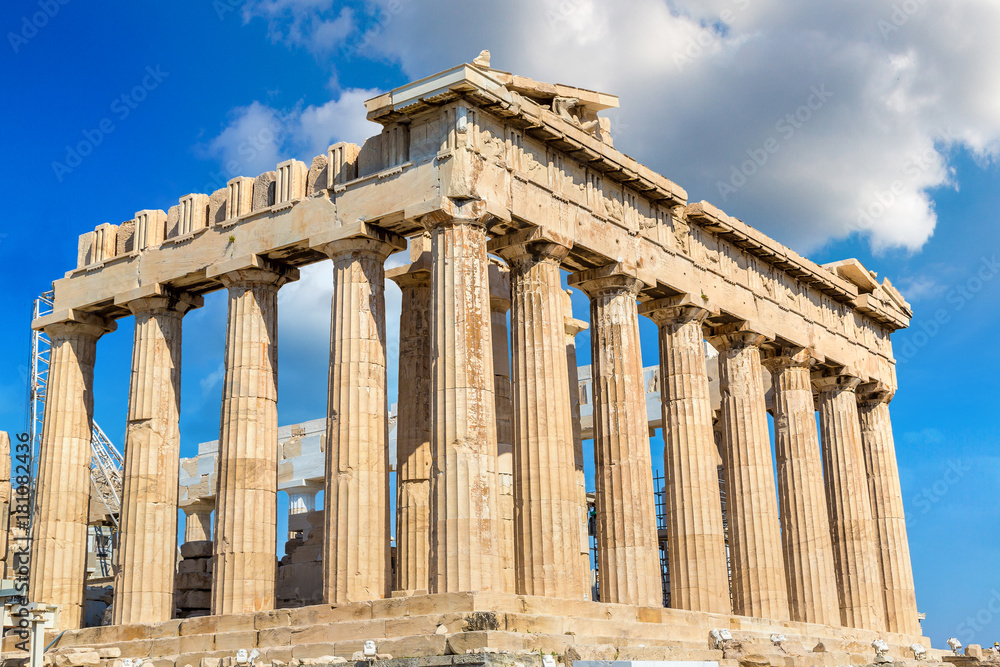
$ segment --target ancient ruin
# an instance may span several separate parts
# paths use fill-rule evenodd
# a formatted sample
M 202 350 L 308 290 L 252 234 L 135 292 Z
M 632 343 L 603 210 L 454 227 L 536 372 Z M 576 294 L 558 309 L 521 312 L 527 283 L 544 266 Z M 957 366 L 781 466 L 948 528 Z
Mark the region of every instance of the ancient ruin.
M 829 666 L 874 663 L 877 653 L 910 660 L 932 655 L 919 623 L 888 406 L 897 386 L 890 334 L 908 325 L 912 310 L 897 290 L 852 259 L 819 266 L 707 202 L 689 203 L 684 189 L 615 149 L 604 110 L 619 104 L 613 95 L 532 80 L 494 69 L 482 58 L 371 98 L 366 111 L 384 129 L 361 146 L 338 143 L 308 164 L 292 159 L 257 177 L 238 177 L 213 194 L 184 194 L 168 211 L 143 209 L 122 225 L 103 224 L 80 237 L 78 266 L 54 282 L 54 311 L 32 323 L 49 334 L 53 346 L 34 522 L 30 598 L 57 608 L 55 651 L 91 651 L 100 663 L 138 657 L 157 665 L 244 664 L 253 649 L 257 665 L 353 656 L 371 639 L 382 657 L 444 656 L 477 665 L 466 653 L 556 653 L 562 659 L 673 659 Z M 305 264 L 332 259 L 333 298 L 323 476 L 304 478 L 296 509 L 308 514 L 320 482 L 325 496 L 322 519 L 300 529 L 315 536 L 314 605 L 287 609 L 278 589 L 276 499 L 279 481 L 277 294 Z M 90 485 L 88 477 L 96 342 L 127 315 L 136 317 L 112 625 L 81 629 Z M 183 498 L 188 532 L 177 572 L 180 350 L 183 317 L 210 291 L 228 291 L 224 393 L 213 487 Z M 648 317 L 659 327 L 659 420 L 664 442 L 666 542 L 671 608 L 663 607 L 647 403 L 638 318 Z M 596 471 L 593 501 L 596 577 L 592 577 L 575 334 L 588 326 L 592 345 L 588 407 Z M 395 459 L 390 461 L 384 287 L 387 278 L 401 286 L 403 301 Z M 572 319 L 562 274 L 591 300 L 589 323 Z M 189 608 L 208 615 L 177 619 L 176 584 L 186 574 Z M 710 387 L 705 341 L 718 351 L 718 399 Z M 386 257 L 406 250 L 411 262 L 386 272 Z M 768 428 L 769 408 L 774 418 L 777 477 Z M 396 517 L 395 554 L 389 546 L 392 507 Z

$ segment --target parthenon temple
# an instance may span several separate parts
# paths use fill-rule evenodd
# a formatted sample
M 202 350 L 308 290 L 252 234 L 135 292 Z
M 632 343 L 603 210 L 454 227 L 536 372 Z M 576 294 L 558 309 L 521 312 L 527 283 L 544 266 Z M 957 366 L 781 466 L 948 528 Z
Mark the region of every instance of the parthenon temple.
M 684 189 L 615 149 L 604 110 L 619 106 L 614 95 L 537 81 L 492 68 L 481 58 L 371 98 L 365 109 L 383 131 L 360 145 L 336 143 L 309 164 L 291 159 L 256 177 L 237 177 L 213 194 L 186 194 L 167 210 L 142 210 L 121 225 L 103 224 L 80 236 L 78 265 L 54 283 L 54 311 L 33 321 L 53 342 L 33 527 L 30 598 L 57 608 L 54 649 L 115 647 L 100 659 L 142 658 L 156 665 L 218 665 L 241 649 L 257 649 L 257 665 L 353 656 L 371 639 L 385 658 L 555 652 L 561 660 L 672 659 L 828 666 L 873 663 L 880 638 L 894 658 L 912 660 L 931 645 L 919 623 L 889 408 L 897 383 L 890 335 L 909 324 L 912 309 L 894 287 L 852 259 L 819 266 L 708 202 L 689 202 Z M 333 260 L 327 413 L 315 430 L 315 475 L 296 477 L 293 511 L 318 515 L 316 580 L 306 607 L 278 595 L 277 493 L 279 486 L 277 293 L 307 264 Z M 114 596 L 109 626 L 83 628 L 91 424 L 96 343 L 124 317 L 135 317 Z M 208 469 L 180 466 L 180 354 L 183 316 L 203 304 L 203 294 L 225 289 L 228 303 L 221 424 Z M 177 617 L 178 510 L 187 512 L 186 543 L 204 543 L 205 616 Z M 402 290 L 398 397 L 390 449 L 385 280 Z M 640 317 L 658 327 L 659 368 L 643 368 Z M 589 377 L 579 378 L 575 335 L 589 329 Z M 567 286 L 590 299 L 589 321 L 573 318 Z M 663 470 L 663 530 L 657 531 L 653 467 Z M 652 429 L 661 429 L 665 457 L 653 466 Z M 669 607 L 664 606 L 661 548 L 669 575 Z M 195 491 L 178 483 L 203 474 L 209 482 Z M 393 253 L 409 253 L 404 266 L 385 269 Z M 594 471 L 584 474 L 585 449 L 593 446 Z M 322 514 L 313 513 L 316 492 L 323 491 Z

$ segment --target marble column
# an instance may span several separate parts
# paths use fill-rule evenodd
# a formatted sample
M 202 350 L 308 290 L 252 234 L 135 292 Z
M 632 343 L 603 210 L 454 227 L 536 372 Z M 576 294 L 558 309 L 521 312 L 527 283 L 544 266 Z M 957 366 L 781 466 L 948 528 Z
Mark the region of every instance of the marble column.
M 739 615 L 784 620 L 790 618 L 782 552 L 776 491 L 760 358 L 760 345 L 766 337 L 742 326 L 731 325 L 710 338 L 710 342 L 719 352 L 720 391 L 722 400 L 723 462 L 725 474 L 727 519 L 729 535 L 733 612 Z
M 388 271 L 386 275 L 400 287 L 402 295 L 399 341 L 399 369 L 398 382 L 400 389 L 397 406 L 397 423 L 396 575 L 395 590 L 408 592 L 427 591 L 429 587 L 429 550 L 432 374 L 430 352 L 430 323 L 431 279 L 429 252 L 425 262 L 418 255 L 413 264 Z M 411 254 L 416 240 L 411 238 Z
M 507 268 L 492 258 L 489 270 L 490 285 L 491 332 L 493 345 L 494 388 L 496 401 L 498 493 L 498 507 L 500 514 L 500 550 L 503 570 L 502 577 L 502 591 L 512 593 L 517 592 L 515 548 L 515 498 L 514 411 L 512 389 L 507 314 L 511 306 L 510 278 Z
M 764 362 L 771 375 L 774 399 L 775 454 L 777 458 L 779 506 L 791 620 L 836 626 L 840 624 L 840 616 L 833 553 L 813 395 L 810 376 L 814 358 L 807 349 L 782 349 Z
M 262 266 L 233 270 L 222 275 L 221 280 L 228 290 L 228 316 L 224 382 L 219 446 L 217 503 L 213 550 L 214 572 L 211 609 L 214 615 L 256 612 L 273 608 L 276 570 L 277 416 L 277 299 L 279 287 L 298 275 L 294 269 L 284 270 L 259 262 Z
M 824 472 L 840 604 L 841 621 L 844 626 L 879 631 L 885 630 L 885 607 L 872 511 L 862 446 L 856 392 L 860 380 L 855 376 L 832 373 L 814 373 L 813 383 L 818 392 L 818 399 Z
M 886 612 L 886 629 L 891 632 L 914 635 L 921 634 L 918 615 L 904 512 L 888 403 L 892 396 L 890 392 L 866 385 L 860 388 L 859 416 L 873 518 L 875 527 Z
M 198 503 L 182 507 L 185 514 L 185 529 L 184 542 L 212 540 L 211 519 L 211 514 L 214 508 L 213 504 L 205 503 Z
M 321 248 L 333 261 L 333 281 L 327 433 L 324 546 L 323 551 L 324 601 L 330 604 L 386 598 L 389 591 L 389 474 L 385 332 L 384 263 L 389 254 L 406 246 L 400 238 L 357 237 L 331 242 Z
M 595 460 L 599 601 L 656 607 L 662 606 L 662 591 L 649 440 L 636 297 L 643 283 L 613 267 L 573 273 L 569 283 L 587 293 L 591 300 L 592 373 L 594 390 Z
M 84 588 L 91 484 L 90 480 L 93 403 L 93 375 L 97 341 L 104 333 L 114 330 L 115 324 L 96 317 L 89 317 L 84 321 L 66 321 L 45 326 L 44 330 L 51 342 L 43 433 L 38 458 L 37 488 L 32 527 L 32 560 L 29 580 L 30 600 L 58 607 L 57 630 L 80 628 L 83 620 Z
M 180 437 L 179 433 L 182 317 L 186 311 L 201 304 L 201 298 L 158 295 L 130 300 L 128 306 L 135 316 L 135 324 L 124 462 L 118 561 L 113 612 L 113 624 L 153 623 L 171 619 L 174 608 L 174 574 L 176 557 L 177 507 Z
M 498 505 L 496 412 L 486 230 L 483 219 L 434 215 L 425 219 L 432 236 L 432 271 L 431 352 L 433 381 L 430 559 L 430 592 L 435 593 L 466 591 L 502 592 L 501 524 Z
M 702 326 L 708 311 L 683 297 L 663 299 L 643 304 L 639 312 L 649 317 L 659 326 L 661 394 L 663 419 L 665 496 L 667 533 L 667 555 L 670 578 L 671 606 L 675 608 L 726 614 L 731 612 L 729 584 L 717 467 L 718 456 L 713 433 L 712 412 Z
M 574 461 L 578 518 L 580 535 L 579 540 L 579 573 L 587 600 L 591 600 L 592 588 L 592 577 L 590 553 L 589 522 L 589 505 L 587 501 L 582 433 L 578 365 L 576 349 L 576 335 L 590 327 L 587 323 L 573 318 L 570 290 L 566 290 L 563 297 L 566 352 L 574 450 Z
M 517 581 L 517 593 L 569 599 L 587 599 L 583 576 L 578 570 L 580 547 L 579 522 L 579 493 L 576 477 L 571 406 L 566 358 L 564 293 L 561 283 L 560 265 L 569 253 L 569 246 L 543 241 L 512 243 L 496 250 L 510 265 L 514 406 L 514 468 Z

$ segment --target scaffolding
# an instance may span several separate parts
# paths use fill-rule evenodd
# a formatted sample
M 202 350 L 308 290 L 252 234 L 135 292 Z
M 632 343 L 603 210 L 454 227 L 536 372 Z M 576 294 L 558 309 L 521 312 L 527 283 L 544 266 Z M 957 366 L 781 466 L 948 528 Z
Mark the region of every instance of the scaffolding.
M 29 434 L 30 454 L 28 465 L 31 480 L 30 497 L 27 533 L 30 535 L 36 489 L 37 471 L 35 466 L 42 439 L 51 355 L 51 341 L 43 331 L 31 330 L 27 421 L 25 432 Z M 106 435 L 97 422 L 93 420 L 91 444 L 91 481 L 94 497 L 100 501 L 107 511 L 113 530 L 117 532 L 121 503 L 123 458 L 121 453 Z M 33 320 L 52 312 L 54 295 L 52 291 L 42 293 L 34 302 L 32 316 Z M 101 569 L 110 572 L 111 549 L 106 547 L 97 551 Z

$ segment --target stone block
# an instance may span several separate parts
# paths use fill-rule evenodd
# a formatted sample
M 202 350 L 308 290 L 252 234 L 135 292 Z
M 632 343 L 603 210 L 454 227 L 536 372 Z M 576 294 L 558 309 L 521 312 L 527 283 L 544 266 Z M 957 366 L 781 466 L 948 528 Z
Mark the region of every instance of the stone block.
M 255 211 L 272 206 L 275 202 L 275 191 L 277 175 L 276 171 L 268 171 L 258 176 L 255 181 L 253 191 L 252 210 Z
M 228 196 L 228 187 L 217 190 L 211 194 L 209 198 L 208 221 L 208 226 L 213 226 L 225 222 L 226 208 L 226 204 Z
M 258 613 L 255 616 L 255 628 L 258 630 L 273 628 L 286 627 L 290 625 L 290 615 L 288 609 L 277 609 Z
M 140 639 L 121 643 L 118 646 L 121 651 L 121 657 L 126 658 L 146 658 L 152 654 L 153 646 L 153 639 Z
M 360 637 L 368 639 L 385 637 L 385 620 L 370 619 L 359 621 L 344 621 L 312 626 L 303 628 L 293 627 L 291 639 L 292 644 L 332 643 Z
M 121 648 L 114 646 L 116 647 L 99 647 L 96 649 L 101 659 L 110 659 L 117 658 L 121 657 Z
M 270 662 L 276 666 L 280 663 L 287 664 L 293 659 L 292 654 L 292 648 L 289 646 L 283 646 L 281 647 L 266 647 L 261 649 L 262 655 L 264 660 Z
M 216 649 L 214 640 L 217 635 L 207 634 L 201 634 L 183 635 L 178 638 L 179 652 L 184 654 L 195 653 L 207 653 Z
M 156 657 L 179 654 L 181 637 L 166 637 L 164 638 L 158 638 L 153 640 L 152 651 L 152 656 Z
M 122 223 L 119 227 L 117 235 L 115 256 L 120 256 L 132 252 L 134 248 L 135 225 L 133 221 L 128 221 Z
M 372 602 L 360 602 L 341 605 L 317 605 L 287 610 L 289 614 L 289 624 L 293 626 L 301 626 L 349 621 L 363 620 L 372 618 Z
M 175 598 L 177 606 L 182 609 L 207 609 L 211 608 L 211 595 L 210 591 L 196 590 L 181 591 Z
M 182 544 L 180 548 L 181 555 L 183 559 L 196 558 L 208 558 L 212 557 L 213 542 L 210 540 L 198 540 L 196 541 L 189 541 Z
M 976 659 L 981 660 L 983 656 L 983 650 L 981 645 L 977 644 L 970 644 L 965 647 L 965 655 Z
M 283 646 L 291 644 L 292 629 L 289 627 L 274 627 L 265 629 L 258 630 L 258 646 L 262 647 Z
M 218 617 L 217 628 L 217 632 L 221 633 L 246 631 L 255 630 L 255 614 L 233 614 Z
M 328 655 L 336 655 L 334 643 L 318 643 L 316 644 L 298 644 L 293 646 L 291 650 L 292 658 L 299 660 L 322 657 Z
M 327 155 L 321 155 L 313 158 L 307 177 L 307 186 L 306 191 L 308 196 L 324 193 L 328 187 L 328 172 Z
M 179 634 L 182 636 L 187 636 L 200 634 L 213 633 L 217 632 L 218 616 L 202 616 L 204 617 L 191 618 L 183 620 L 179 626 Z
M 226 632 L 215 635 L 215 650 L 222 651 L 230 650 L 235 652 L 241 648 L 247 649 L 248 651 L 257 645 L 257 630 L 242 630 L 244 631 Z
M 569 665 L 577 661 L 610 661 L 615 660 L 619 650 L 613 645 L 607 644 L 572 644 L 567 649 L 565 653 L 565 660 Z
M 192 572 L 188 573 L 179 573 L 175 578 L 175 586 L 178 591 L 197 590 L 211 591 L 212 583 L 212 577 L 206 572 Z
M 406 658 L 444 655 L 447 651 L 447 638 L 443 635 L 431 634 L 429 635 L 415 635 L 389 639 L 376 642 L 378 654 L 388 653 L 397 659 Z

